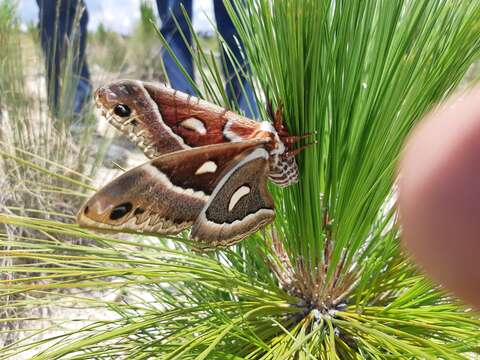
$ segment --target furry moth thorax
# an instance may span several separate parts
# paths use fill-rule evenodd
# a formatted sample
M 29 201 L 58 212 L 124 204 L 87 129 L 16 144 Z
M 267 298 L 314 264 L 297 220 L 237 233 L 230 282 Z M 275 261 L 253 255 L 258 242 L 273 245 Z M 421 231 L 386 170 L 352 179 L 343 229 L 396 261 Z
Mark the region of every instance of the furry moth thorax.
M 294 156 L 303 148 L 293 149 L 293 144 L 306 136 L 290 136 L 281 119 L 281 108 L 274 113 L 270 110 L 274 122 L 257 122 L 205 101 L 161 85 L 131 80 L 120 80 L 99 88 L 95 94 L 96 105 L 111 124 L 124 134 L 152 160 L 123 174 L 92 196 L 79 211 L 77 221 L 80 225 L 111 230 L 125 229 L 163 234 L 175 234 L 191 226 L 190 238 L 199 242 L 206 249 L 227 246 L 239 241 L 274 220 L 274 204 L 267 187 L 267 178 L 280 186 L 288 186 L 298 181 L 298 171 Z

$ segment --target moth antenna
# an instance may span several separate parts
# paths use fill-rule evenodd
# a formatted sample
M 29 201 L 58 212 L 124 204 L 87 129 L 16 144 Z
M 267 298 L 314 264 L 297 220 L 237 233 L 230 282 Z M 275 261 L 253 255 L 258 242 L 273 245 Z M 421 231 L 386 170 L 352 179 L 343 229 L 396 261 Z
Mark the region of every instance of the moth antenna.
M 274 122 L 274 126 L 277 131 L 280 134 L 288 134 L 288 131 L 283 123 L 283 104 L 279 104 L 279 105 L 273 116 Z
M 284 108 L 282 103 L 280 103 L 275 111 L 273 109 L 273 105 L 270 99 L 267 103 L 267 108 L 269 116 L 273 122 L 275 130 L 276 130 L 280 137 L 285 137 L 289 136 L 289 134 L 288 130 L 284 124 L 283 123 L 283 110 Z
M 318 143 L 318 141 L 314 141 L 316 142 L 309 143 L 296 149 L 289 151 L 285 153 L 286 158 L 291 158 L 297 156 L 300 152 L 313 145 L 319 144 Z
M 302 135 L 296 136 L 290 136 L 282 137 L 281 139 L 283 143 L 288 144 L 292 144 L 296 143 L 301 140 L 317 134 L 316 130 L 315 132 L 309 132 Z
M 267 101 L 267 111 L 270 118 L 274 123 L 275 121 L 275 113 L 274 113 L 272 101 L 269 98 Z

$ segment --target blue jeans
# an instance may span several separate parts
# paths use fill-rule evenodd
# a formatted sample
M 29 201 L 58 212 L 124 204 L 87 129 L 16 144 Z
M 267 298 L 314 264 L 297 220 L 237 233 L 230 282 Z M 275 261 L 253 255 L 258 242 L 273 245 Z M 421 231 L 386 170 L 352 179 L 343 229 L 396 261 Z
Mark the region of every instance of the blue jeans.
M 68 52 L 66 45 L 74 43 L 72 36 L 78 36 L 78 51 L 74 51 L 75 57 L 73 68 L 73 75 L 78 78 L 77 83 L 73 113 L 80 114 L 91 93 L 90 73 L 85 57 L 88 17 L 88 11 L 84 9 L 79 22 L 79 29 L 73 29 L 76 11 L 78 6 L 84 6 L 83 0 L 36 0 L 39 7 L 39 23 L 41 43 L 45 58 L 47 85 L 49 104 L 52 112 L 58 116 L 59 106 L 61 65 Z
M 194 79 L 194 75 L 193 60 L 188 48 L 192 43 L 192 35 L 189 30 L 188 24 L 186 19 L 183 15 L 180 4 L 182 4 L 189 18 L 192 18 L 192 0 L 157 0 L 157 5 L 162 23 L 161 32 L 169 44 L 180 63 L 191 78 Z M 248 117 L 254 118 L 258 117 L 258 110 L 252 90 L 245 76 L 235 74 L 235 68 L 231 61 L 224 55 L 225 60 L 222 65 L 224 74 L 227 80 L 226 87 L 226 92 L 230 100 L 237 101 L 241 110 L 243 110 Z M 244 67 L 246 66 L 241 56 L 242 48 L 238 44 L 235 38 L 237 34 L 230 17 L 221 0 L 214 0 L 214 8 L 218 31 L 222 36 L 238 62 Z M 163 59 L 168 76 L 173 88 L 192 95 L 194 94 L 194 90 L 190 83 L 167 51 L 163 51 Z M 183 40 L 181 35 L 177 28 L 174 17 L 177 21 L 180 29 L 186 38 L 187 44 Z M 244 69 L 244 73 L 248 74 L 248 69 Z

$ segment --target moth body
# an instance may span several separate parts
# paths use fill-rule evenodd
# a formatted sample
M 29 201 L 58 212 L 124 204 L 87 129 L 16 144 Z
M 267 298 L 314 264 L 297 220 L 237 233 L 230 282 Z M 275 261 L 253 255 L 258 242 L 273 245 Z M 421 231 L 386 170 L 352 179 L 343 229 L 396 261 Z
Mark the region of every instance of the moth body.
M 280 110 L 273 114 L 274 122 L 257 122 L 221 107 L 164 86 L 132 80 L 121 80 L 99 88 L 95 94 L 96 105 L 111 124 L 123 133 L 144 152 L 150 161 L 125 173 L 107 185 L 90 198 L 79 211 L 77 221 L 80 225 L 113 230 L 120 229 L 167 234 L 175 234 L 191 226 L 190 238 L 200 243 L 203 248 L 214 248 L 232 245 L 274 220 L 274 204 L 267 187 L 267 178 L 282 187 L 291 185 L 298 181 L 298 170 L 294 155 L 301 149 L 292 149 L 293 144 L 303 138 L 289 135 L 282 122 Z

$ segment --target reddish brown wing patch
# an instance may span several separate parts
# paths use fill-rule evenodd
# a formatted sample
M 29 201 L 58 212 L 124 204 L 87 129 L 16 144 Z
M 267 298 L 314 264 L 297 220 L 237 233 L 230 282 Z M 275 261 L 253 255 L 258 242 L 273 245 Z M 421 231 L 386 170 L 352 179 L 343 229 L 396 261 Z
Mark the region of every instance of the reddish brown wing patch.
M 244 117 L 213 104 L 167 87 L 145 83 L 145 88 L 158 107 L 165 124 L 171 128 L 173 132 L 183 138 L 184 142 L 191 147 L 196 147 L 233 141 L 252 139 L 259 129 L 259 123 Z M 238 137 L 225 136 L 225 128 L 230 128 Z

